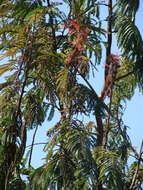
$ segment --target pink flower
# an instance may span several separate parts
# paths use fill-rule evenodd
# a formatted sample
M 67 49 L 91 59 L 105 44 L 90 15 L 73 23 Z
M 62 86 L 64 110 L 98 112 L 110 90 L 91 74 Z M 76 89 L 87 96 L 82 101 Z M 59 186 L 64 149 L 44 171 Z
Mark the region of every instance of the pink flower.
M 75 20 L 69 20 L 69 30 L 72 34 L 73 30 L 77 32 L 79 32 L 80 27 L 78 22 Z
M 119 61 L 120 59 L 118 54 L 114 55 L 116 54 L 111 54 L 111 55 L 113 62 L 118 63 L 119 63 Z

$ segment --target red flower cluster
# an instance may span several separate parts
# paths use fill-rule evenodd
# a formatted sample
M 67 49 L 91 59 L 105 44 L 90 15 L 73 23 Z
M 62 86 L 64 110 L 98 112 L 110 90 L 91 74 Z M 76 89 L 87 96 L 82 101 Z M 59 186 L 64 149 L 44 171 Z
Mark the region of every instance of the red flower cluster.
M 87 38 L 88 34 L 90 30 L 86 27 L 81 27 L 77 20 L 73 19 L 74 20 L 69 20 L 68 26 L 69 28 L 69 36 L 68 40 L 70 44 L 71 43 L 74 49 L 73 50 L 68 56 L 66 60 L 65 59 L 65 64 L 67 65 L 71 64 L 72 59 L 74 58 L 75 61 L 75 56 L 77 57 L 78 55 L 84 51 L 84 45 Z
M 77 20 L 70 20 L 69 23 L 69 42 L 76 48 L 77 48 L 78 51 L 82 51 L 83 49 L 84 44 L 87 38 L 89 31 L 90 30 L 86 27 L 80 27 L 79 22 L 78 24 Z M 74 40 L 73 38 L 74 36 Z
M 79 32 L 80 27 L 78 22 L 75 20 L 69 20 L 69 32 L 70 34 L 74 34 L 75 32 Z
M 119 62 L 120 57 L 119 59 L 119 55 L 116 54 L 115 56 L 115 54 L 111 54 L 112 59 L 112 63 L 113 62 L 118 64 Z
M 102 91 L 101 96 L 103 100 L 107 97 L 106 96 L 110 97 L 112 92 L 113 85 L 116 77 L 117 71 L 117 69 L 120 67 L 119 62 L 120 59 L 119 56 L 120 55 L 110 54 L 108 58 L 108 65 L 106 62 L 105 68 L 105 72 L 107 75 L 105 79 L 105 84 Z

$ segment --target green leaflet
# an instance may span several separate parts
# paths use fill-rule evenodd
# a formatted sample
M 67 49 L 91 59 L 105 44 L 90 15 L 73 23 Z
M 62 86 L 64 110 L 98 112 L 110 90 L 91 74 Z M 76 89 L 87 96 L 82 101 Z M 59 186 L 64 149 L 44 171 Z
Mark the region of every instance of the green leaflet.
M 6 72 L 11 70 L 13 65 L 14 64 L 9 64 L 11 63 L 7 64 L 0 65 L 0 76 L 1 76 Z

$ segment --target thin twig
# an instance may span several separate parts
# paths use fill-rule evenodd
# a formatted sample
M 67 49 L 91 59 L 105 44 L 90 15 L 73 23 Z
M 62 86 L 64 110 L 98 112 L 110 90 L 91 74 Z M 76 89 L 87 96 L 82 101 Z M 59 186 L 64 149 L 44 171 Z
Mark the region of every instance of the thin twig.
M 130 75 L 134 73 L 134 70 L 131 71 L 115 79 L 115 81 L 118 81 L 124 78 L 129 76 Z
M 46 142 L 38 142 L 40 143 L 36 143 L 26 146 L 26 148 L 28 148 L 32 146 L 41 145 L 46 145 L 48 143 Z
M 38 128 L 38 124 L 36 127 L 33 135 L 31 147 L 29 159 L 28 166 L 30 169 L 32 156 L 33 151 L 34 143 L 36 135 Z
M 103 6 L 107 6 L 108 7 L 110 5 L 103 3 L 98 3 L 95 5 Z
M 137 188 L 135 186 L 138 174 L 140 165 L 142 159 L 143 149 L 143 142 L 142 140 L 140 151 L 137 165 L 135 173 L 133 177 L 132 182 L 130 188 L 130 190 L 134 190 Z

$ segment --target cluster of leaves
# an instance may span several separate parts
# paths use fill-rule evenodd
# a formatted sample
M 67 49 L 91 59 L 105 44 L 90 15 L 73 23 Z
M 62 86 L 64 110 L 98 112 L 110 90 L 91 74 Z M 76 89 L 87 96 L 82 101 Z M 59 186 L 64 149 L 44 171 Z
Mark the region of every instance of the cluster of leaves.
M 116 189 L 123 190 L 140 188 L 143 178 L 140 160 L 140 156 L 134 149 L 126 132 L 127 126 L 124 125 L 122 118 L 124 110 L 124 103 L 133 96 L 136 85 L 142 86 L 142 63 L 143 57 L 142 39 L 139 31 L 135 23 L 135 18 L 139 5 L 139 1 L 119 0 L 116 3 L 115 9 L 112 20 L 112 28 L 116 30 L 118 44 L 122 54 L 120 66 L 114 84 L 111 117 L 109 124 L 108 142 L 106 147 L 100 145 L 98 141 L 99 131 L 99 127 L 96 118 L 103 122 L 103 137 L 106 137 L 106 121 L 109 111 L 108 107 L 96 92 L 94 87 L 90 83 L 91 71 L 96 72 L 96 68 L 101 62 L 103 45 L 106 47 L 107 42 L 102 41 L 107 37 L 106 29 L 102 29 L 102 23 L 100 16 L 100 8 L 105 4 L 96 0 L 63 0 L 61 9 L 61 2 L 49 0 L 18 0 L 14 1 L 0 0 L 0 48 L 1 54 L 0 59 L 1 63 L 0 70 L 0 75 L 7 73 L 8 77 L 4 77 L 4 82 L 0 84 L 0 177 L 0 187 L 5 190 L 19 189 L 26 190 L 43 190 L 48 189 L 52 190 L 63 189 L 68 190 Z M 48 140 L 44 150 L 47 154 L 45 162 L 41 167 L 34 169 L 31 165 L 31 159 L 35 135 L 39 125 L 42 125 L 46 118 L 51 121 L 54 117 L 54 113 L 60 113 L 60 120 L 47 132 Z M 24 155 L 26 150 L 27 134 L 28 130 L 33 130 L 35 127 L 35 131 L 29 155 L 25 160 Z M 136 161 L 128 168 L 128 161 L 131 150 L 135 153 Z M 90 121 L 86 123 L 82 121 L 80 116 L 94 116 L 95 122 Z M 67 5 L 67 13 L 60 10 Z M 29 159 L 29 165 L 25 164 L 27 159 Z M 26 176 L 27 180 L 23 180 L 23 176 Z

